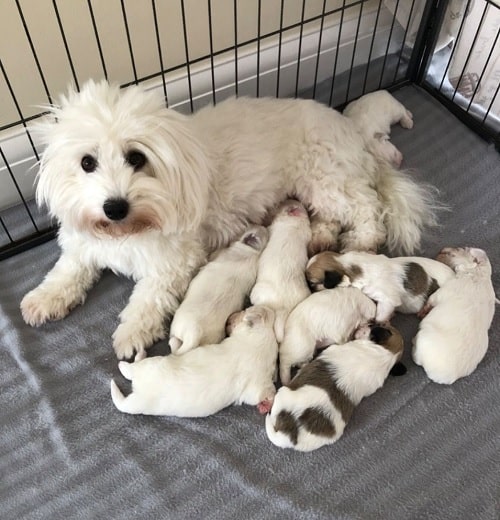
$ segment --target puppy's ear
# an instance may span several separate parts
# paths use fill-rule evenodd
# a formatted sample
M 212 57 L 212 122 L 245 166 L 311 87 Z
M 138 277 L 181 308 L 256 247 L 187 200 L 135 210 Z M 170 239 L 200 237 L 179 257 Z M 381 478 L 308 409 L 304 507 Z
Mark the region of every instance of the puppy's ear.
M 488 262 L 489 261 L 486 253 L 484 250 L 477 248 L 468 248 L 469 252 L 473 258 L 476 263 L 480 264 L 484 264 Z
M 392 332 L 388 329 L 384 327 L 380 326 L 375 326 L 371 329 L 370 336 L 370 340 L 379 345 L 385 344 L 390 337 L 392 336 Z
M 323 286 L 324 284 L 325 289 L 332 289 L 336 287 L 342 282 L 343 278 L 343 273 L 342 273 L 338 271 L 325 271 L 324 277 L 324 281 Z

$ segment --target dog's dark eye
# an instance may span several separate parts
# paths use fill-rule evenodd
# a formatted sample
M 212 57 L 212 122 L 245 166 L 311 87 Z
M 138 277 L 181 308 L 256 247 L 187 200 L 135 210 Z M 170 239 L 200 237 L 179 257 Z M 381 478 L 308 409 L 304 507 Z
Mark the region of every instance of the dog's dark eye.
M 129 165 L 133 167 L 136 171 L 143 167 L 146 163 L 146 159 L 145 155 L 141 152 L 133 150 L 133 151 L 128 152 L 125 157 L 126 160 Z
M 96 170 L 97 166 L 97 159 L 90 155 L 86 155 L 82 158 L 81 162 L 81 166 L 84 171 L 88 173 L 90 173 Z

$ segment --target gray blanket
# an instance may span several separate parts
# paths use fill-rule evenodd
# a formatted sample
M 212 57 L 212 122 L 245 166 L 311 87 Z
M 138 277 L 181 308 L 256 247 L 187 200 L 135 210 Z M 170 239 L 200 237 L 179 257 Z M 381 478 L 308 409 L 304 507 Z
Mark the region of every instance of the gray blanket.
M 263 419 L 252 406 L 231 407 L 203 420 L 123 415 L 113 407 L 108 384 L 113 376 L 122 385 L 110 341 L 133 284 L 108 272 L 89 294 L 86 303 L 65 319 L 36 329 L 24 325 L 18 308 L 21 297 L 40 282 L 59 256 L 55 241 L 0 263 L 0 517 L 5 520 L 36 519 L 247 519 L 454 519 L 497 519 L 499 515 L 500 453 L 500 387 L 499 370 L 500 312 L 496 314 L 490 333 L 490 349 L 475 373 L 449 386 L 434 384 L 410 359 L 410 341 L 419 323 L 414 316 L 397 316 L 394 323 L 403 329 L 407 343 L 405 358 L 409 373 L 401 378 L 389 378 L 381 390 L 362 401 L 338 443 L 307 454 L 279 449 L 267 441 Z M 393 140 L 405 156 L 404 165 L 413 170 L 415 178 L 435 184 L 452 210 L 441 215 L 441 227 L 425 233 L 421 255 L 434 256 L 443 245 L 472 245 L 486 249 L 493 263 L 495 292 L 500 293 L 500 157 L 494 149 L 473 134 L 427 94 L 415 87 L 405 87 L 395 94 L 414 113 L 415 128 L 410 131 L 394 127 Z M 166 341 L 154 346 L 150 354 L 167 354 Z

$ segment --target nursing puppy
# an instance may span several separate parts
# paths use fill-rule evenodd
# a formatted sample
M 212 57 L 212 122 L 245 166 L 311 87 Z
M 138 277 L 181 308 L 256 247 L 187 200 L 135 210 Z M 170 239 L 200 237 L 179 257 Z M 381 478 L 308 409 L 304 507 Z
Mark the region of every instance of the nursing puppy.
M 268 232 L 266 228 L 260 226 L 251 228 L 243 234 L 239 241 L 233 243 L 230 247 L 220 251 L 212 261 L 205 265 L 191 282 L 185 297 L 175 314 L 170 329 L 170 338 L 169 343 L 172 353 L 182 354 L 202 344 L 208 344 L 219 343 L 225 336 L 225 327 L 228 317 L 233 313 L 243 309 L 245 299 L 255 283 L 259 257 L 268 240 Z
M 437 383 L 449 384 L 472 373 L 483 358 L 488 348 L 488 333 L 495 311 L 495 295 L 491 279 L 491 265 L 485 252 L 478 248 L 444 248 L 438 256 L 438 260 L 451 267 L 456 274 L 429 298 L 422 315 L 426 315 L 420 324 L 418 332 L 414 339 L 413 356 L 415 363 L 422 366 L 430 379 Z
M 36 194 L 37 202 L 46 205 L 59 226 L 58 241 L 62 255 L 43 281 L 20 302 L 23 319 L 33 327 L 65 317 L 74 307 L 83 303 L 90 288 L 97 282 L 104 270 L 110 269 L 135 281 L 134 289 L 113 335 L 113 346 L 118 358 L 129 358 L 167 336 L 166 320 L 175 313 L 193 277 L 212 251 L 225 247 L 240 236 L 250 224 L 261 224 L 268 211 L 293 194 L 315 215 L 315 226 L 331 227 L 329 234 L 313 234 L 313 252 L 341 245 L 343 250 L 375 250 L 384 243 L 394 251 L 413 251 L 420 243 L 422 227 L 435 222 L 435 208 L 433 192 L 372 154 L 352 121 L 338 112 L 310 99 L 235 98 L 204 108 L 188 116 L 166 107 L 162 93 L 134 86 L 123 89 L 106 83 L 89 81 L 78 92 L 71 90 L 38 126 L 40 142 L 46 145 L 40 164 Z
M 257 281 L 249 296 L 252 304 L 269 306 L 275 310 L 275 332 L 278 343 L 282 342 L 286 318 L 291 310 L 300 302 L 310 295 L 304 272 L 308 260 L 307 247 L 311 239 L 311 230 L 307 212 L 301 204 L 294 200 L 288 200 L 280 206 L 269 230 L 269 241 L 258 261 Z
M 390 141 L 391 125 L 398 123 L 404 128 L 411 129 L 413 125 L 413 114 L 408 110 L 386 90 L 382 90 L 367 94 L 352 102 L 344 109 L 343 114 L 351 119 L 365 139 L 370 150 L 377 156 L 386 160 L 397 168 L 401 165 L 403 158 L 402 154 Z
M 241 404 L 258 405 L 261 412 L 267 412 L 276 390 L 272 380 L 275 368 L 278 348 L 273 329 L 274 314 L 272 310 L 261 306 L 255 306 L 242 311 L 238 317 L 232 319 L 231 335 L 219 344 L 209 345 L 189 351 L 181 356 L 160 356 L 148 358 L 133 363 L 119 362 L 119 369 L 126 378 L 132 381 L 132 393 L 125 397 L 121 392 L 115 382 L 111 380 L 111 393 L 114 404 L 122 412 L 133 414 L 162 415 L 185 417 L 201 417 L 211 415 L 232 404 Z
M 288 386 L 281 387 L 276 394 L 271 411 L 266 417 L 266 432 L 272 443 L 283 448 L 291 448 L 301 451 L 310 451 L 335 442 L 341 437 L 354 409 L 364 397 L 369 396 L 382 386 L 395 363 L 401 358 L 403 351 L 403 339 L 398 331 L 390 326 L 371 325 L 363 327 L 356 332 L 356 339 L 345 344 L 332 346 L 323 351 L 317 358 L 301 369 Z
M 407 257 L 389 258 L 384 255 L 376 255 L 360 252 L 351 252 L 340 255 L 333 252 L 323 252 L 310 259 L 306 269 L 306 277 L 313 290 L 321 290 L 325 288 L 332 288 L 340 283 L 358 288 L 377 303 L 376 321 L 381 323 L 389 320 L 395 311 L 412 314 L 419 313 L 430 295 L 434 292 L 448 280 L 454 277 L 452 269 L 438 261 L 426 258 L 416 257 Z
M 299 366 L 310 361 L 313 357 L 316 349 L 336 344 L 343 344 L 350 340 L 355 330 L 375 317 L 376 307 L 375 303 L 357 289 L 352 287 L 339 287 L 335 289 L 322 291 L 313 294 L 296 306 L 289 315 L 285 325 L 284 337 L 279 349 L 279 357 L 280 377 L 282 384 L 289 384 L 291 377 L 291 370 L 293 366 Z

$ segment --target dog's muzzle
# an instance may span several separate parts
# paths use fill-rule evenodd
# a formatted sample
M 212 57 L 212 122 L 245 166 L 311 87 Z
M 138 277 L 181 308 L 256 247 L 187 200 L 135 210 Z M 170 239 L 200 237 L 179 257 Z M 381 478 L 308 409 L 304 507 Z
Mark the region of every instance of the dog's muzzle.
M 116 221 L 123 220 L 127 215 L 129 211 L 129 204 L 127 200 L 120 198 L 114 199 L 109 199 L 104 202 L 103 207 L 104 214 L 111 220 Z

